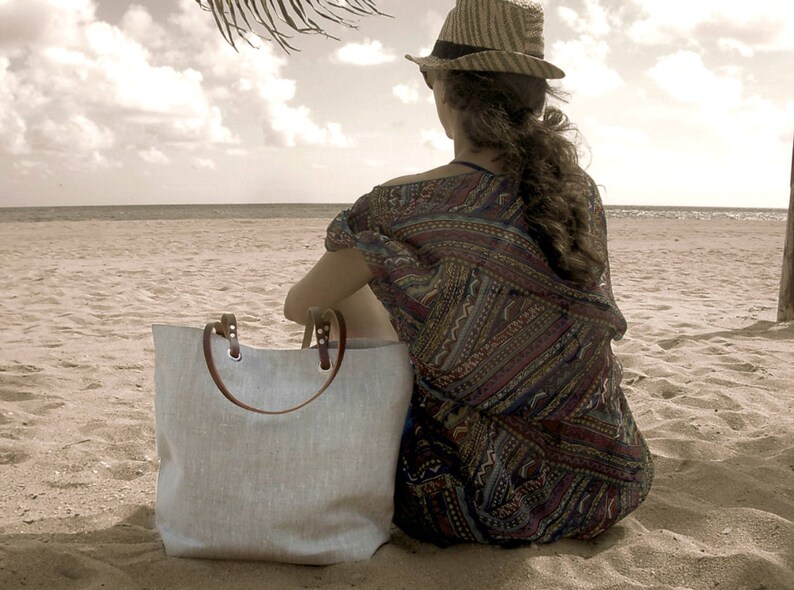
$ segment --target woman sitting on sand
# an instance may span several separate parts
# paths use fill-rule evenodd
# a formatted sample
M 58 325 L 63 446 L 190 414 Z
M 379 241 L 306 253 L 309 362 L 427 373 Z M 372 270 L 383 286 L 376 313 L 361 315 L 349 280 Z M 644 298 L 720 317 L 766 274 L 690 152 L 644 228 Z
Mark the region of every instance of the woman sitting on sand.
M 394 521 L 410 535 L 444 546 L 460 542 L 511 544 L 522 541 L 550 542 L 561 537 L 591 538 L 636 509 L 649 492 L 653 473 L 650 455 L 620 388 L 621 369 L 611 350 L 611 340 L 620 338 L 627 327 L 610 291 L 605 218 L 596 186 L 577 164 L 577 146 L 566 137 L 573 129 L 563 113 L 545 103 L 550 90 L 546 80 L 564 77 L 563 71 L 543 59 L 543 16 L 540 4 L 523 0 L 459 0 L 447 18 L 430 57 L 407 57 L 418 64 L 434 95 L 440 122 L 454 143 L 455 159 L 445 166 L 378 185 L 330 223 L 325 254 L 286 297 L 285 316 L 301 322 L 310 306 L 339 308 L 346 317 L 350 332 L 360 336 L 396 336 L 408 344 L 416 373 L 415 388 L 399 454 Z

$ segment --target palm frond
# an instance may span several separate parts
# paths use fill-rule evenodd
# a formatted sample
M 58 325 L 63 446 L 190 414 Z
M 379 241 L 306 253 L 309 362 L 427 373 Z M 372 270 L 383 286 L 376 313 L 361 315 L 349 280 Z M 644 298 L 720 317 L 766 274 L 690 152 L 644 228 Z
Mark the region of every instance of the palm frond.
M 235 41 L 241 39 L 250 44 L 249 34 L 268 40 L 273 40 L 287 53 L 291 50 L 297 50 L 290 42 L 292 36 L 285 30 L 300 34 L 318 34 L 334 39 L 338 39 L 312 18 L 312 14 L 333 24 L 349 28 L 357 28 L 357 17 L 373 15 L 390 16 L 377 9 L 375 0 L 195 0 L 203 10 L 212 12 L 217 27 L 224 39 L 236 49 Z

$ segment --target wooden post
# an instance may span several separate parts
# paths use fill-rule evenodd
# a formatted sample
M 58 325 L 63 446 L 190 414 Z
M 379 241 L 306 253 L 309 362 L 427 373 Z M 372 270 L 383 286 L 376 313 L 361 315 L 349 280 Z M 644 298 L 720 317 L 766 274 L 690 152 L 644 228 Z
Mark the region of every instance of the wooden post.
M 787 230 L 780 287 L 777 322 L 794 321 L 794 148 L 792 155 L 792 167 L 790 185 L 790 200 L 787 219 Z

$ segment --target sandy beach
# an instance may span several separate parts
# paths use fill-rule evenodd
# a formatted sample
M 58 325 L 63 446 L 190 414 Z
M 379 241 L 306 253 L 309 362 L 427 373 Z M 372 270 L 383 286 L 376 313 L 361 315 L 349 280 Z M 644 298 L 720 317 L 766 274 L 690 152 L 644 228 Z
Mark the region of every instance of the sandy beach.
M 260 347 L 298 348 L 303 330 L 282 318 L 281 307 L 287 289 L 321 253 L 326 219 L 282 219 L 0 222 L 0 258 L 5 279 L 0 300 L 4 344 L 0 350 L 0 588 L 95 589 L 279 588 L 366 589 L 714 589 L 781 590 L 794 587 L 794 323 L 774 323 L 785 229 L 781 221 L 646 219 L 610 219 L 609 227 L 614 292 L 629 323 L 628 335 L 614 346 L 624 367 L 625 392 L 655 457 L 657 475 L 651 495 L 639 510 L 592 542 L 568 541 L 509 550 L 476 546 L 460 546 L 444 550 L 414 541 L 399 532 L 370 561 L 325 567 L 166 558 L 153 521 L 157 472 L 153 410 L 153 322 L 200 326 L 227 310 L 237 314 L 244 343 Z

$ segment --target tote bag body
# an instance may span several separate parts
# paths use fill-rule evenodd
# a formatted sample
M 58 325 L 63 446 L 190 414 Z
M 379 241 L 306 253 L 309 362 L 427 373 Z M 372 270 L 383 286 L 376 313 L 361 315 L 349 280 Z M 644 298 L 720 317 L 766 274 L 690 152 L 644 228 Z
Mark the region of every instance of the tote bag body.
M 320 397 L 295 412 L 279 415 L 260 415 L 238 407 L 222 396 L 207 370 L 200 328 L 154 325 L 156 444 L 160 461 L 156 507 L 156 523 L 169 556 L 233 559 L 257 559 L 316 565 L 367 559 L 389 538 L 398 448 L 413 386 L 413 370 L 404 343 L 348 339 L 343 364 L 330 386 Z M 324 383 L 326 376 L 319 369 L 316 349 L 267 350 L 241 346 L 241 361 L 231 358 L 226 338 L 213 334 L 210 342 L 215 365 L 229 391 L 247 405 L 278 410 L 299 406 Z

